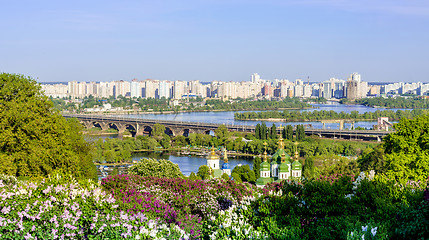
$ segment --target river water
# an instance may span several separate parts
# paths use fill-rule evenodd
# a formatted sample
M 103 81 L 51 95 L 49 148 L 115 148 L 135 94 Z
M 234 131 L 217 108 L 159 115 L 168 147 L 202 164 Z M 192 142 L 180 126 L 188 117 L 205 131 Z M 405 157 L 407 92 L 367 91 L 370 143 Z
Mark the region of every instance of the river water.
M 146 119 L 183 121 L 226 124 L 241 125 L 255 125 L 261 121 L 242 121 L 234 120 L 234 111 L 217 111 L 215 112 L 193 112 L 173 114 L 141 114 L 135 115 L 131 114 L 127 115 L 116 115 L 122 117 Z M 132 156 L 133 160 L 138 160 L 145 157 L 149 157 L 159 159 L 168 159 L 174 163 L 178 164 L 183 174 L 187 176 L 192 172 L 196 173 L 201 165 L 205 165 L 206 161 L 205 157 L 193 156 L 177 156 L 166 153 L 136 153 Z M 379 110 L 385 110 L 385 108 L 373 108 L 360 105 L 325 104 L 313 104 L 314 108 L 310 109 L 296 110 L 301 112 L 306 111 L 322 110 L 349 113 L 353 111 L 358 111 L 359 113 L 372 112 Z M 303 124 L 311 124 L 313 128 L 322 128 L 322 123 L 318 122 L 292 122 L 288 123 L 282 122 L 265 122 L 267 126 L 271 126 L 273 123 L 277 126 L 288 124 L 292 125 Z M 253 163 L 253 159 L 241 158 L 230 158 L 229 162 L 230 162 L 231 169 L 240 164 L 248 164 L 252 169 Z M 360 121 L 355 123 L 355 127 L 370 128 L 377 123 L 373 121 Z M 327 123 L 324 127 L 332 129 L 338 129 L 339 124 L 333 123 Z M 350 124 L 345 123 L 345 128 L 349 128 Z M 108 137 L 116 137 L 115 135 L 107 136 Z M 388 109 L 395 111 L 400 109 Z M 221 159 L 220 164 L 224 163 Z M 246 112 L 244 111 L 235 111 L 238 112 Z M 106 136 L 102 136 L 104 139 Z
M 247 125 L 254 126 L 263 121 L 250 121 L 234 120 L 234 113 L 239 112 L 247 112 L 245 111 L 217 111 L 215 112 L 191 112 L 172 114 L 139 114 L 117 115 L 112 115 L 115 116 L 129 118 L 165 120 L 169 120 L 189 122 L 196 122 L 213 123 L 233 125 Z M 329 111 L 342 112 L 349 113 L 353 111 L 358 111 L 359 113 L 370 112 L 374 112 L 378 110 L 387 110 L 384 108 L 374 108 L 361 105 L 345 105 L 337 103 L 335 104 L 311 104 L 316 108 L 297 110 L 292 111 L 309 111 L 322 110 Z M 273 123 L 277 126 L 284 125 L 293 125 L 306 124 L 310 125 L 314 128 L 320 129 L 324 127 L 321 122 L 264 122 L 268 126 L 272 126 Z M 355 123 L 355 127 L 361 127 L 369 129 L 378 123 L 374 121 L 359 121 Z M 339 123 L 327 123 L 324 128 L 331 129 L 339 129 Z M 350 128 L 351 124 L 345 122 L 345 128 Z M 393 111 L 400 110 L 406 110 L 404 109 L 388 109 Z
M 179 156 L 168 153 L 158 153 L 150 152 L 152 153 L 144 152 L 140 152 L 138 153 L 134 153 L 132 156 L 133 161 L 138 161 L 143 158 L 165 159 L 170 161 L 178 165 L 181 171 L 185 176 L 189 176 L 192 172 L 197 173 L 200 166 L 206 165 L 206 158 L 201 156 Z M 248 165 L 252 170 L 253 166 L 253 158 L 236 157 L 228 157 L 228 161 L 231 169 L 231 172 L 237 165 Z M 109 175 L 114 168 L 115 167 L 109 167 L 103 166 L 100 168 L 98 168 L 98 173 L 100 178 Z M 119 174 L 126 173 L 127 165 L 118 166 Z M 225 162 L 221 159 L 219 162 L 220 166 Z

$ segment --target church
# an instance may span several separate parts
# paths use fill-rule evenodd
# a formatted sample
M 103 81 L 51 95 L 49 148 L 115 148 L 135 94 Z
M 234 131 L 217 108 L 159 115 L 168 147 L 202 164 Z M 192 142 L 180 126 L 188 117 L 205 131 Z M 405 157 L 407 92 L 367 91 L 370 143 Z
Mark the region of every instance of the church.
M 221 178 L 222 174 L 224 173 L 228 175 L 229 177 L 231 174 L 231 170 L 228 161 L 226 149 L 225 147 L 224 152 L 224 162 L 221 167 L 220 164 L 220 160 L 219 156 L 215 153 L 214 147 L 212 147 L 211 151 L 207 158 L 207 166 L 209 167 L 209 171 L 213 170 L 213 174 L 214 178 Z
M 275 153 L 271 158 L 271 163 L 268 162 L 267 152 L 265 150 L 263 157 L 263 161 L 260 166 L 260 177 L 257 179 L 256 184 L 259 187 L 264 187 L 267 183 L 276 182 L 280 182 L 283 180 L 287 180 L 300 179 L 302 172 L 302 164 L 298 160 L 298 153 L 295 148 L 295 155 L 293 159 L 286 153 L 284 149 L 284 145 L 282 137 L 280 136 L 278 144 L 278 149 Z

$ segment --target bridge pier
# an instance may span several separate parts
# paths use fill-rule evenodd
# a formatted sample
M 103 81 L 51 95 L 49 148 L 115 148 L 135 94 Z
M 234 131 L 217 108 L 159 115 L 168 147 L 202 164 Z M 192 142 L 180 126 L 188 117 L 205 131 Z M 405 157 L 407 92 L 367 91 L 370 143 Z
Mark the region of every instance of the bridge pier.
M 80 121 L 83 126 L 87 129 L 91 129 L 93 127 L 93 123 L 90 121 Z
M 105 122 L 97 122 L 100 126 L 102 130 L 107 130 L 111 127 L 109 127 L 109 123 Z

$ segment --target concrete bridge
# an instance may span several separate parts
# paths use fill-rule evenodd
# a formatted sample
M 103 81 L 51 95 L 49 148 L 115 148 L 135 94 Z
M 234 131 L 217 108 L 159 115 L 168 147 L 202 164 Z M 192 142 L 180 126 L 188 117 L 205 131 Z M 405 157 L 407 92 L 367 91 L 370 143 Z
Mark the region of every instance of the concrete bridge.
M 103 131 L 112 128 L 118 130 L 120 135 L 129 130 L 133 136 L 140 135 L 149 135 L 156 123 L 166 126 L 166 134 L 173 136 L 184 135 L 182 136 L 187 136 L 191 133 L 198 133 L 207 134 L 211 131 L 215 131 L 221 124 L 193 122 L 143 119 L 120 117 L 115 117 L 103 115 L 62 115 L 66 118 L 76 118 L 87 128 L 100 127 Z M 374 140 L 381 141 L 384 136 L 388 135 L 391 131 L 359 130 L 346 130 L 324 129 L 319 129 L 305 128 L 305 135 L 316 135 L 321 137 L 356 140 Z M 225 125 L 229 131 L 234 131 L 254 133 L 256 126 L 234 125 L 225 124 Z M 279 129 L 276 130 L 280 133 Z
M 186 136 L 192 133 L 196 133 L 209 134 L 210 131 L 215 131 L 221 124 L 190 122 L 159 120 L 143 119 L 119 117 L 114 117 L 103 115 L 62 115 L 66 118 L 76 118 L 88 129 L 95 127 L 98 127 L 104 130 L 111 128 L 118 130 L 119 134 L 123 134 L 127 130 L 131 132 L 133 136 L 138 135 L 150 134 L 153 128 L 156 123 L 166 126 L 166 134 L 173 136 L 181 135 Z M 255 128 L 254 126 L 226 125 L 229 131 L 254 132 Z

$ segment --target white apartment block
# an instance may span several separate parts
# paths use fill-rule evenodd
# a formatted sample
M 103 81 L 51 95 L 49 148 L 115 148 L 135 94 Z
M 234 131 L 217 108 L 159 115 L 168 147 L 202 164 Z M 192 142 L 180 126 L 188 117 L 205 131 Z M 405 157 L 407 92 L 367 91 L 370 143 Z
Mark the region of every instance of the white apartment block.
M 272 81 L 262 79 L 256 72 L 251 77 L 251 81 L 233 82 L 212 81 L 210 84 L 203 84 L 199 80 L 187 81 L 154 80 L 148 79 L 141 81 L 134 79 L 130 81 L 94 82 L 81 82 L 73 81 L 66 84 L 42 84 L 42 88 L 46 95 L 56 97 L 67 97 L 82 98 L 91 95 L 99 97 L 107 98 L 111 96 L 117 97 L 121 95 L 127 97 L 159 98 L 166 97 L 164 98 L 182 99 L 183 96 L 189 94 L 204 97 L 248 98 L 255 97 L 298 97 L 302 98 L 319 97 L 324 97 L 328 99 L 335 98 L 346 98 L 354 99 L 366 97 L 368 93 L 375 95 L 389 93 L 414 93 L 419 95 L 423 95 L 429 93 L 429 84 L 415 83 L 396 83 L 378 86 L 368 86 L 368 83 L 361 80 L 361 75 L 357 73 L 353 73 L 349 76 L 347 81 L 340 79 L 334 78 L 318 83 L 309 84 L 300 79 L 293 81 L 289 81 L 285 79 L 276 79 Z
M 42 90 L 46 95 L 51 96 L 55 98 L 61 98 L 68 97 L 68 85 L 62 84 L 52 84 L 54 85 L 46 84 L 41 84 Z

